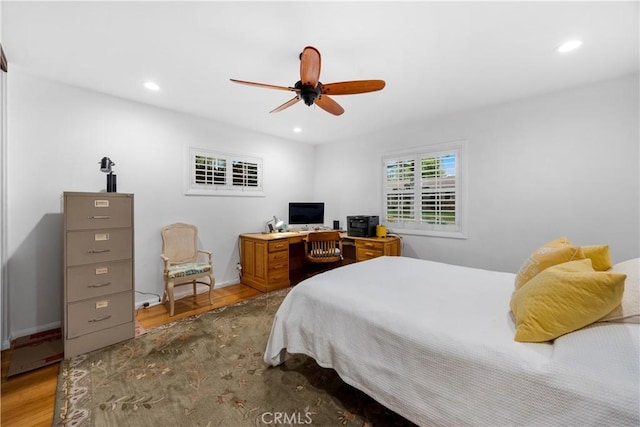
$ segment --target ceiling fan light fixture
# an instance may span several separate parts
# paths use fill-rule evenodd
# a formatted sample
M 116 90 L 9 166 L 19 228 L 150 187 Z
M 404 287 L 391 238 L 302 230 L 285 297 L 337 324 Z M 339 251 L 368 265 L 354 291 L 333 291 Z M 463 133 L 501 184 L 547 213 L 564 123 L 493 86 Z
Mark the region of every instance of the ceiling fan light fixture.
M 582 41 L 577 39 L 573 39 L 575 40 L 570 40 L 562 44 L 555 49 L 559 53 L 566 53 L 574 50 L 578 48 L 582 45 Z

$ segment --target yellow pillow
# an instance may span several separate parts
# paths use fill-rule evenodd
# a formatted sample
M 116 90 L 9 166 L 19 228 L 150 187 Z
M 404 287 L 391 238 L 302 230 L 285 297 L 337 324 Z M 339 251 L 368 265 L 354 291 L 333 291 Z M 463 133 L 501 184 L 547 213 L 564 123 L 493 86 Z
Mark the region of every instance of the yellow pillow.
M 560 248 L 570 246 L 574 246 L 572 242 L 566 237 L 562 237 L 549 242 L 548 242 L 543 245 L 545 247 Z
M 605 271 L 611 268 L 612 264 L 608 245 L 592 245 L 590 246 L 581 246 L 584 257 L 589 258 L 592 260 L 593 269 L 597 271 Z
M 583 259 L 584 257 L 580 248 L 575 246 L 565 237 L 546 243 L 535 251 L 521 266 L 515 278 L 515 289 L 518 290 L 525 284 L 539 273 L 549 267 L 578 259 Z
M 561 264 L 547 268 L 532 279 L 523 287 L 513 294 L 510 304 L 511 309 L 515 317 L 516 328 L 515 341 L 526 342 L 542 342 L 552 340 L 562 335 L 576 330 L 595 322 L 613 310 L 621 301 L 624 289 L 625 274 L 593 271 L 590 258 Z

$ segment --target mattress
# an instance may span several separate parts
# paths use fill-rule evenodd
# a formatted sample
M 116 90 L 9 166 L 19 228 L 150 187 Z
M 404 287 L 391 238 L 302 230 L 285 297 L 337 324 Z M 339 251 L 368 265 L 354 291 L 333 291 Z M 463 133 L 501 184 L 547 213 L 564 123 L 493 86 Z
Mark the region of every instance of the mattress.
M 320 366 L 334 369 L 345 382 L 363 391 L 384 405 L 419 425 L 639 425 L 639 375 L 638 324 L 599 324 L 556 339 L 554 343 L 520 343 L 513 340 L 515 328 L 509 309 L 515 274 L 478 269 L 404 257 L 381 257 L 331 270 L 302 282 L 289 293 L 276 314 L 263 359 L 273 366 L 281 364 L 289 353 L 301 353 L 313 357 Z

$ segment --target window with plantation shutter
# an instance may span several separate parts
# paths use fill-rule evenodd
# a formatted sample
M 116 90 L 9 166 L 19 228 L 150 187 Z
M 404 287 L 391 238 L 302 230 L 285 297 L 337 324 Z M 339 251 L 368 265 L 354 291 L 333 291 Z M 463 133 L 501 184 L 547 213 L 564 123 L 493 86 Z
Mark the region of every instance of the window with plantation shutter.
M 258 158 L 232 154 L 212 152 L 199 149 L 189 148 L 189 173 L 186 194 L 191 195 L 257 196 L 263 196 L 262 179 L 262 160 Z
M 455 142 L 422 147 L 411 151 L 383 156 L 383 221 L 390 229 L 399 233 L 431 235 L 445 237 L 466 238 L 465 195 L 465 165 L 466 141 Z

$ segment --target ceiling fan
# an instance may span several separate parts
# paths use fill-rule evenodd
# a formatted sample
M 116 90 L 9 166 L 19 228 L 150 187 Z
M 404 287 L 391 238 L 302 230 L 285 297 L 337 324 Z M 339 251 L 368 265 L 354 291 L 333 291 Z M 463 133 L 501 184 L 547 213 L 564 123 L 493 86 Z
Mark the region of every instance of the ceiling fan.
M 337 116 L 344 113 L 344 109 L 328 95 L 341 95 L 356 94 L 377 91 L 385 88 L 385 82 L 381 80 L 363 80 L 339 82 L 324 84 L 319 81 L 321 66 L 321 57 L 319 51 L 314 47 L 306 46 L 300 55 L 300 80 L 292 87 L 281 86 L 231 79 L 232 82 L 266 88 L 296 92 L 295 97 L 274 109 L 270 113 L 279 112 L 297 103 L 302 99 L 308 107 L 314 104 L 326 111 Z

